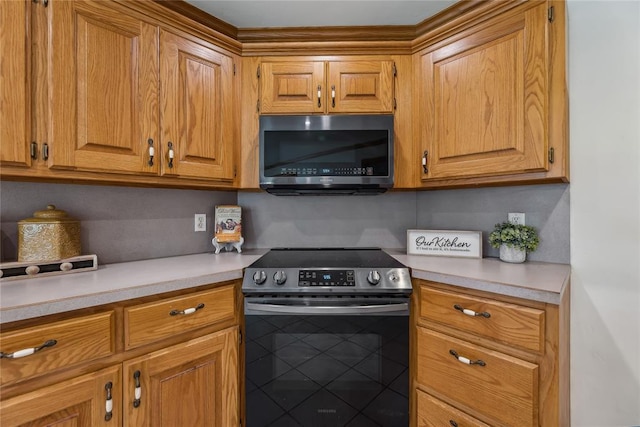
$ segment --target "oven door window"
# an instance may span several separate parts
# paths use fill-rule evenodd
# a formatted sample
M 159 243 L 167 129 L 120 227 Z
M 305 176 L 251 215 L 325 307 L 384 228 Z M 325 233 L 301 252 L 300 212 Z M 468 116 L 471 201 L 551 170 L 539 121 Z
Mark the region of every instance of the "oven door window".
M 247 427 L 278 426 L 328 427 L 349 426 L 380 426 L 399 427 L 408 426 L 408 316 L 387 316 L 381 315 L 351 316 L 246 315 L 246 423 Z

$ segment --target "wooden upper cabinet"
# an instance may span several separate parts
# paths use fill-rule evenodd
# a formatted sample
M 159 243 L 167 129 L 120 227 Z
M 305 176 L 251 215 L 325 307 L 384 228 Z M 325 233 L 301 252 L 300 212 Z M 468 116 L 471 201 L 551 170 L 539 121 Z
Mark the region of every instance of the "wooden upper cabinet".
M 428 49 L 419 56 L 417 87 L 418 113 L 417 124 L 422 143 L 421 155 L 426 155 L 426 169 L 421 171 L 422 180 L 543 172 L 548 170 L 549 59 L 547 34 L 548 18 L 547 4 L 543 3 L 507 17 L 502 16 L 470 29 Z
M 260 112 L 266 114 L 278 114 L 283 113 L 296 114 L 349 113 L 392 113 L 394 102 L 394 66 L 392 60 L 375 60 L 354 61 L 302 61 L 262 62 L 261 67 L 261 79 Z
M 266 113 L 324 113 L 326 106 L 326 86 L 324 82 L 324 61 L 301 61 L 300 62 L 268 63 L 261 63 L 261 112 Z
M 1 1 L 0 6 L 0 25 L 2 32 L 0 39 L 0 53 L 4 57 L 0 62 L 0 165 L 30 166 L 31 162 L 29 154 L 29 148 L 31 136 L 30 119 L 30 52 L 28 38 L 31 1 Z
M 233 87 L 233 62 L 232 58 L 177 34 L 162 30 L 160 36 L 161 115 L 163 158 L 161 174 L 197 178 L 233 179 L 234 104 Z
M 392 61 L 374 61 L 340 62 L 328 62 L 328 111 L 334 113 L 392 113 L 394 105 L 394 65 Z
M 50 64 L 52 70 L 50 138 L 52 145 L 50 166 L 93 171 L 158 174 L 158 162 L 149 163 L 149 140 L 154 143 L 154 151 L 158 152 L 158 63 L 157 59 L 158 41 L 158 27 L 137 19 L 117 4 L 97 1 L 51 1 L 51 8 L 52 45 L 55 49 Z

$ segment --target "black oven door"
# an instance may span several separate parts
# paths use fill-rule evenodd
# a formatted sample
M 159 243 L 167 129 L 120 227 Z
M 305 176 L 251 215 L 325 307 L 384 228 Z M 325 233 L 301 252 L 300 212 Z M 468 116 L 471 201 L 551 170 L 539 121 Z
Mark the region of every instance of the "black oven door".
M 375 426 L 404 427 L 409 425 L 408 407 L 409 377 L 408 367 L 409 343 L 408 298 L 315 297 L 311 298 L 245 298 L 246 340 L 246 427 L 279 426 L 327 427 L 350 426 Z

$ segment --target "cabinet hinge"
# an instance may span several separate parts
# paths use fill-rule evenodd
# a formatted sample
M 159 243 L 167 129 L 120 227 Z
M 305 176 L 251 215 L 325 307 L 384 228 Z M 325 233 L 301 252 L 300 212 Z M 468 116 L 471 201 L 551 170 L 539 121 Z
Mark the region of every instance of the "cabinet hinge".
M 393 109 L 396 110 L 397 110 L 397 100 L 394 96 L 393 103 Z
M 235 77 L 236 73 L 236 65 L 234 62 L 233 67 L 233 74 Z
M 234 165 L 233 170 L 233 175 L 235 179 L 237 176 L 237 166 Z
M 242 331 L 238 331 L 239 335 L 239 344 L 242 344 L 243 337 L 242 335 Z
M 548 159 L 549 163 L 553 164 L 554 162 L 554 148 L 552 147 L 550 147 L 548 151 Z
M 256 110 L 259 114 L 260 112 L 260 100 L 257 100 Z
M 258 65 L 256 73 L 257 78 L 260 79 L 261 75 L 260 66 Z
M 553 22 L 555 17 L 555 13 L 554 6 L 550 6 L 548 10 L 548 20 L 549 22 Z
M 397 77 L 397 68 L 395 63 L 394 61 L 392 69 L 393 71 L 393 76 L 396 77 Z

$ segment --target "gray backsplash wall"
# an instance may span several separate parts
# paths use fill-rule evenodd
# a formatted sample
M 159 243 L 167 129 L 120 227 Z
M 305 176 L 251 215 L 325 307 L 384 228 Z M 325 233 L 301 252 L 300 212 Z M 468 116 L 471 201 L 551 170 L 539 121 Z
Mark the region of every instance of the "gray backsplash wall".
M 509 212 L 524 212 L 526 225 L 531 225 L 538 229 L 540 240 L 538 250 L 527 255 L 527 260 L 560 263 L 570 263 L 569 184 L 504 187 L 432 191 L 418 193 L 417 210 L 417 228 L 436 229 L 476 230 L 483 232 L 483 256 L 499 257 L 499 250 L 491 247 L 488 242 L 488 237 L 496 223 L 506 221 Z
M 483 231 L 483 252 L 485 256 L 498 257 L 498 250 L 489 247 L 488 236 L 496 223 L 506 220 L 508 212 L 525 212 L 526 223 L 539 229 L 541 241 L 538 250 L 528 256 L 528 260 L 561 263 L 570 263 L 569 244 L 569 184 L 545 185 L 389 193 L 373 196 L 295 196 L 291 197 L 275 196 L 260 192 L 239 192 L 237 201 L 243 208 L 243 231 L 245 239 L 245 247 L 275 247 L 298 246 L 308 247 L 331 246 L 377 246 L 389 248 L 406 248 L 406 230 L 411 228 L 426 229 L 471 230 Z
M 498 256 L 498 251 L 488 246 L 488 235 L 495 223 L 506 220 L 508 212 L 525 212 L 527 223 L 540 229 L 541 241 L 538 251 L 529 255 L 529 260 L 569 263 L 569 184 L 563 184 L 452 190 L 393 192 L 375 196 L 324 196 L 280 197 L 260 192 L 229 192 L 14 182 L 3 181 L 0 186 L 0 230 L 3 261 L 15 260 L 17 253 L 17 222 L 52 203 L 81 221 L 81 234 L 83 254 L 97 254 L 101 264 L 214 251 L 211 241 L 214 206 L 220 204 L 240 204 L 243 209 L 244 248 L 295 247 L 343 247 L 370 246 L 390 248 L 406 248 L 406 229 L 434 229 L 483 230 L 484 256 Z M 193 232 L 193 217 L 194 213 L 206 213 L 208 218 L 207 233 Z
M 2 261 L 14 261 L 17 257 L 17 221 L 32 216 L 34 211 L 45 209 L 48 204 L 53 204 L 81 222 L 81 241 L 83 254 L 97 254 L 99 264 L 104 264 L 205 252 L 214 250 L 211 243 L 214 206 L 218 204 L 237 204 L 237 192 L 227 192 L 192 190 L 60 184 L 48 184 L 2 181 L 0 188 L 0 233 L 2 241 Z M 207 217 L 207 232 L 194 232 L 194 217 L 195 213 L 205 213 Z

